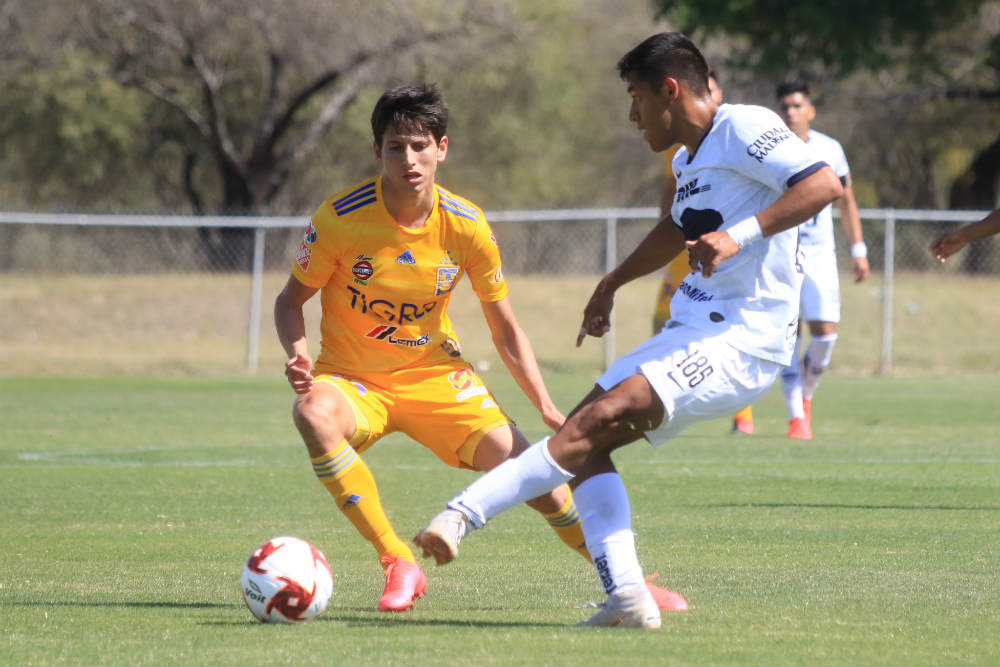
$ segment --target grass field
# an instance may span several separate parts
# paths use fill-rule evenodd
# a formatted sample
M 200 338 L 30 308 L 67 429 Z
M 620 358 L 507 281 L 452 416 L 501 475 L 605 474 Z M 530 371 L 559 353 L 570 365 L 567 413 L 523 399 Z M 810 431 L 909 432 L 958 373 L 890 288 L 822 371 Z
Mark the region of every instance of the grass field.
M 725 421 L 700 424 L 655 453 L 641 443 L 620 452 L 617 460 L 631 494 L 639 554 L 647 572 L 690 599 L 690 612 L 666 614 L 660 632 L 571 627 L 594 610 L 579 607 L 602 597 L 592 568 L 567 550 L 529 509 L 518 507 L 467 539 L 457 563 L 428 570 L 430 591 L 411 614 L 385 615 L 373 611 L 382 581 L 374 552 L 348 526 L 312 474 L 289 418 L 291 393 L 278 376 L 264 379 L 186 378 L 0 379 L 0 494 L 4 507 L 0 560 L 1 665 L 404 665 L 644 665 L 695 664 L 988 665 L 1000 661 L 1000 433 L 996 421 L 999 378 L 852 378 L 831 375 L 821 386 L 814 409 L 816 438 L 808 443 L 787 440 L 779 389 L 757 406 L 757 434 L 748 438 L 728 436 Z M 237 587 L 243 560 L 255 545 L 282 533 L 316 542 L 331 560 L 336 590 L 329 609 L 314 622 L 294 627 L 259 625 L 244 607 Z M 405 437 L 393 435 L 367 454 L 394 523 L 404 538 L 413 533 L 474 475 L 446 468 Z M 503 372 L 485 377 L 531 437 L 541 436 L 538 420 Z M 547 378 L 558 404 L 568 408 L 589 388 L 591 375 L 551 372 Z

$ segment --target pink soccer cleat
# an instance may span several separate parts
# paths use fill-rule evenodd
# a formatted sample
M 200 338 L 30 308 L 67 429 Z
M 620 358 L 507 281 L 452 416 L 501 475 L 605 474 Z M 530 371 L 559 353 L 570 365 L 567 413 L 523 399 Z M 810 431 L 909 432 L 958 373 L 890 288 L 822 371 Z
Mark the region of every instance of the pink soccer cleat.
M 813 437 L 809 423 L 807 419 L 803 417 L 796 417 L 791 420 L 789 424 L 789 429 L 787 434 L 788 438 L 809 440 Z
M 403 558 L 388 556 L 381 557 L 381 562 L 385 568 L 384 573 L 386 584 L 383 593 L 378 602 L 377 609 L 381 611 L 405 611 L 411 609 L 415 599 L 421 597 L 426 593 L 427 585 L 426 578 L 419 565 Z
M 677 593 L 651 583 L 651 580 L 659 576 L 657 572 L 646 577 L 646 585 L 657 605 L 660 610 L 673 611 L 684 611 L 688 609 L 688 603 L 685 598 Z

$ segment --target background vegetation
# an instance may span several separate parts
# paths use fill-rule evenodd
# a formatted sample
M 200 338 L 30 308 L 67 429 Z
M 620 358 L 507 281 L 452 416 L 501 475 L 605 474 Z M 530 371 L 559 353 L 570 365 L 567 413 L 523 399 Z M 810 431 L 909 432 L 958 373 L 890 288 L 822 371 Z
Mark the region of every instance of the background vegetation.
M 415 79 L 439 82 L 452 106 L 452 148 L 442 181 L 488 209 L 655 204 L 661 165 L 626 119 L 627 99 L 613 65 L 625 50 L 658 29 L 683 29 L 696 38 L 719 71 L 729 101 L 772 105 L 776 82 L 796 76 L 811 81 L 821 108 L 816 126 L 842 140 L 852 164 L 861 206 L 991 208 L 996 205 L 996 180 L 1000 170 L 1000 1 L 810 3 L 640 0 L 447 0 L 288 0 L 98 0 L 74 5 L 55 0 L 0 0 L 0 142 L 0 203 L 10 209 L 123 212 L 307 214 L 330 190 L 374 172 L 367 116 L 377 95 L 388 86 Z

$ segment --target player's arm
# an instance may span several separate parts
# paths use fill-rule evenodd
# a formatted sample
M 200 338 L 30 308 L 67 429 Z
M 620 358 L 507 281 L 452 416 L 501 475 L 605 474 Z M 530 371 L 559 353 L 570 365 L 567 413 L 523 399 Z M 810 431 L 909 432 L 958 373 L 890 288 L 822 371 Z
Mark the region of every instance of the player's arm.
M 960 250 L 969 243 L 1000 233 L 1000 209 L 996 209 L 980 221 L 963 226 L 953 231 L 947 232 L 941 235 L 930 244 L 930 252 L 941 262 L 945 262 L 947 258 Z
M 508 296 L 496 301 L 481 301 L 482 309 L 495 346 L 502 359 L 521 389 L 541 414 L 544 421 L 552 430 L 557 430 L 566 419 L 552 401 L 545 385 L 528 337 L 520 326 L 516 319 Z
M 686 241 L 692 270 L 701 270 L 703 277 L 711 276 L 723 260 L 735 255 L 745 245 L 792 228 L 815 215 L 826 206 L 843 195 L 843 186 L 834 171 L 828 166 L 824 166 L 790 187 L 772 204 L 755 215 L 740 222 L 725 231 L 710 232 L 693 241 Z
M 661 218 L 668 216 L 670 213 L 676 193 L 676 181 L 672 175 L 668 175 L 664 180 L 661 196 L 660 207 Z
M 585 308 L 583 317 L 576 344 L 578 348 L 587 334 L 598 338 L 610 330 L 610 317 L 615 290 L 629 282 L 663 267 L 685 249 L 685 240 L 681 228 L 676 225 L 670 216 L 666 214 L 628 256 L 613 270 L 600 280 Z
M 867 259 L 867 249 L 864 242 L 860 216 L 849 175 L 843 187 L 843 194 L 837 201 L 841 216 L 844 233 L 850 244 L 850 249 L 855 282 L 861 282 L 868 277 L 870 270 L 869 263 Z
M 313 379 L 311 372 L 313 361 L 308 352 L 303 309 L 304 304 L 319 290 L 305 285 L 292 275 L 276 298 L 274 308 L 274 317 L 278 338 L 288 357 L 285 366 L 285 374 L 294 391 L 300 394 L 308 392 L 312 385 Z

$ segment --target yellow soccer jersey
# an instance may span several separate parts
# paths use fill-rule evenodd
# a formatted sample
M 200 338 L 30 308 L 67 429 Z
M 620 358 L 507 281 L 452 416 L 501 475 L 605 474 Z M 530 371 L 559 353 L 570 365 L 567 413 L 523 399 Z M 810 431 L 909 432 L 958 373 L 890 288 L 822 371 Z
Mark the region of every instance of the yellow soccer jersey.
M 402 227 L 388 214 L 381 196 L 381 176 L 336 193 L 316 211 L 302 241 L 292 270 L 294 277 L 307 286 L 322 288 L 321 350 L 316 366 L 319 372 L 359 374 L 435 364 L 461 355 L 458 340 L 446 311 L 453 288 L 464 274 L 468 274 L 473 289 L 482 301 L 499 301 L 508 295 L 496 240 L 480 208 L 439 186 L 435 186 L 435 202 L 429 218 L 419 230 Z

